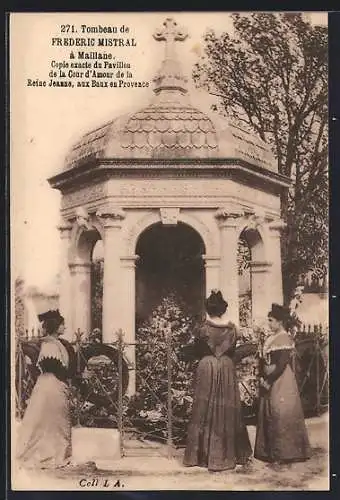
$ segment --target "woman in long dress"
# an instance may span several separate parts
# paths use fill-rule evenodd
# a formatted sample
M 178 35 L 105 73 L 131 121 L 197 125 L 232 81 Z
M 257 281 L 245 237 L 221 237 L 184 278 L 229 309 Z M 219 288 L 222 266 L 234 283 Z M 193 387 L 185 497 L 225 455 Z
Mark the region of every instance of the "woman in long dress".
M 34 387 L 21 424 L 18 438 L 17 459 L 20 466 L 27 468 L 55 468 L 64 466 L 68 464 L 72 455 L 71 438 L 71 428 L 69 402 L 69 393 L 67 380 L 73 376 L 75 369 L 75 354 L 71 345 L 63 339 L 58 337 L 64 333 L 64 319 L 57 310 L 39 315 L 39 319 L 42 323 L 46 334 L 42 341 L 37 366 L 41 372 Z
M 272 334 L 266 338 L 263 347 L 263 359 L 262 376 L 260 380 L 260 391 L 261 391 L 254 457 L 263 461 L 274 463 L 281 463 L 299 461 L 304 461 L 310 457 L 311 451 L 304 419 L 304 415 L 296 379 L 290 364 L 291 357 L 295 347 L 293 340 L 283 326 L 288 314 L 282 306 L 274 304 L 267 317 Z
M 201 358 L 197 367 L 192 414 L 188 429 L 188 436 L 184 459 L 184 466 L 201 466 L 206 467 L 211 471 L 220 471 L 235 468 L 237 464 L 246 464 L 252 453 L 247 430 L 241 414 L 240 394 L 233 359 L 237 337 L 236 326 L 232 323 L 227 321 L 222 318 L 227 309 L 227 303 L 223 298 L 221 292 L 213 292 L 206 301 L 206 309 L 208 316 L 205 322 L 199 330 L 195 343 L 195 349 L 197 357 Z

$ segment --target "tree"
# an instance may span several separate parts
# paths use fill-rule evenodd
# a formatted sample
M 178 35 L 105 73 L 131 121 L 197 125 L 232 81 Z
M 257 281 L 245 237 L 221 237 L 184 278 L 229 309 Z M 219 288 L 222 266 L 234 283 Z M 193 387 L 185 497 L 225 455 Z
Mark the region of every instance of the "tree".
M 15 331 L 17 335 L 23 335 L 25 328 L 25 310 L 23 294 L 24 290 L 24 280 L 18 276 L 15 280 Z
M 293 292 L 302 276 L 311 271 L 320 276 L 326 273 L 328 232 L 327 119 L 328 84 L 327 79 L 327 27 L 313 26 L 299 13 L 255 13 L 232 15 L 234 31 L 233 35 L 224 33 L 219 36 L 210 30 L 205 36 L 205 56 L 195 65 L 193 76 L 197 86 L 206 88 L 209 92 L 219 98 L 219 104 L 215 108 L 251 131 L 271 146 L 278 163 L 278 171 L 292 180 L 292 187 L 282 198 L 282 217 L 287 223 L 287 230 L 283 238 L 282 250 L 285 300 L 289 302 Z

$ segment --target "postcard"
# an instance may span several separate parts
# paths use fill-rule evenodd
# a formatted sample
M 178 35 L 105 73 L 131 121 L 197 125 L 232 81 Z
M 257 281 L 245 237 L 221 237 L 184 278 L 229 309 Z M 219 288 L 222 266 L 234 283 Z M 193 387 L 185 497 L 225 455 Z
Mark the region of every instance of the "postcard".
M 77 490 L 84 491 L 153 490 L 295 491 L 329 490 L 328 395 L 328 33 L 326 12 L 229 12 L 81 12 L 9 13 L 11 232 L 11 369 L 11 462 L 13 490 Z

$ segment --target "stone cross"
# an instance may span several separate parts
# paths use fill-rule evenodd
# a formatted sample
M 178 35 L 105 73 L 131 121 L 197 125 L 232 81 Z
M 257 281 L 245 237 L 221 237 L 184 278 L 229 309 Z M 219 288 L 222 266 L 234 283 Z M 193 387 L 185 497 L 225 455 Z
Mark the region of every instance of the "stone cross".
M 179 41 L 184 41 L 188 36 L 188 34 L 184 28 L 178 27 L 177 23 L 171 18 L 167 18 L 163 23 L 163 25 L 160 29 L 155 32 L 153 36 L 156 41 L 165 41 L 165 51 L 166 59 L 170 59 L 174 57 L 175 53 L 175 46 L 174 42 Z

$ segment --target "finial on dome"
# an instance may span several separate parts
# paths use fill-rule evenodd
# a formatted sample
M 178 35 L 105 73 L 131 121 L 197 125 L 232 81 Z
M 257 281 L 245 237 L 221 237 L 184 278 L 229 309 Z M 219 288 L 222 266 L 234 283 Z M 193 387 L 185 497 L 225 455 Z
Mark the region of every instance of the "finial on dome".
M 188 36 L 187 31 L 183 28 L 178 26 L 176 20 L 175 22 L 172 18 L 168 18 L 163 22 L 163 26 L 155 32 L 153 36 L 156 41 L 166 41 L 165 50 L 165 57 L 166 59 L 174 57 L 175 53 L 175 46 L 174 42 L 179 41 L 184 41 Z
M 183 75 L 179 62 L 176 56 L 175 45 L 175 41 L 184 41 L 188 36 L 187 31 L 183 28 L 178 26 L 176 21 L 171 18 L 167 18 L 163 23 L 162 27 L 155 32 L 153 36 L 156 41 L 165 41 L 165 57 L 158 73 L 154 79 L 155 84 L 154 93 L 159 94 L 161 90 L 179 91 L 184 95 L 187 91 L 186 86 L 187 80 Z

